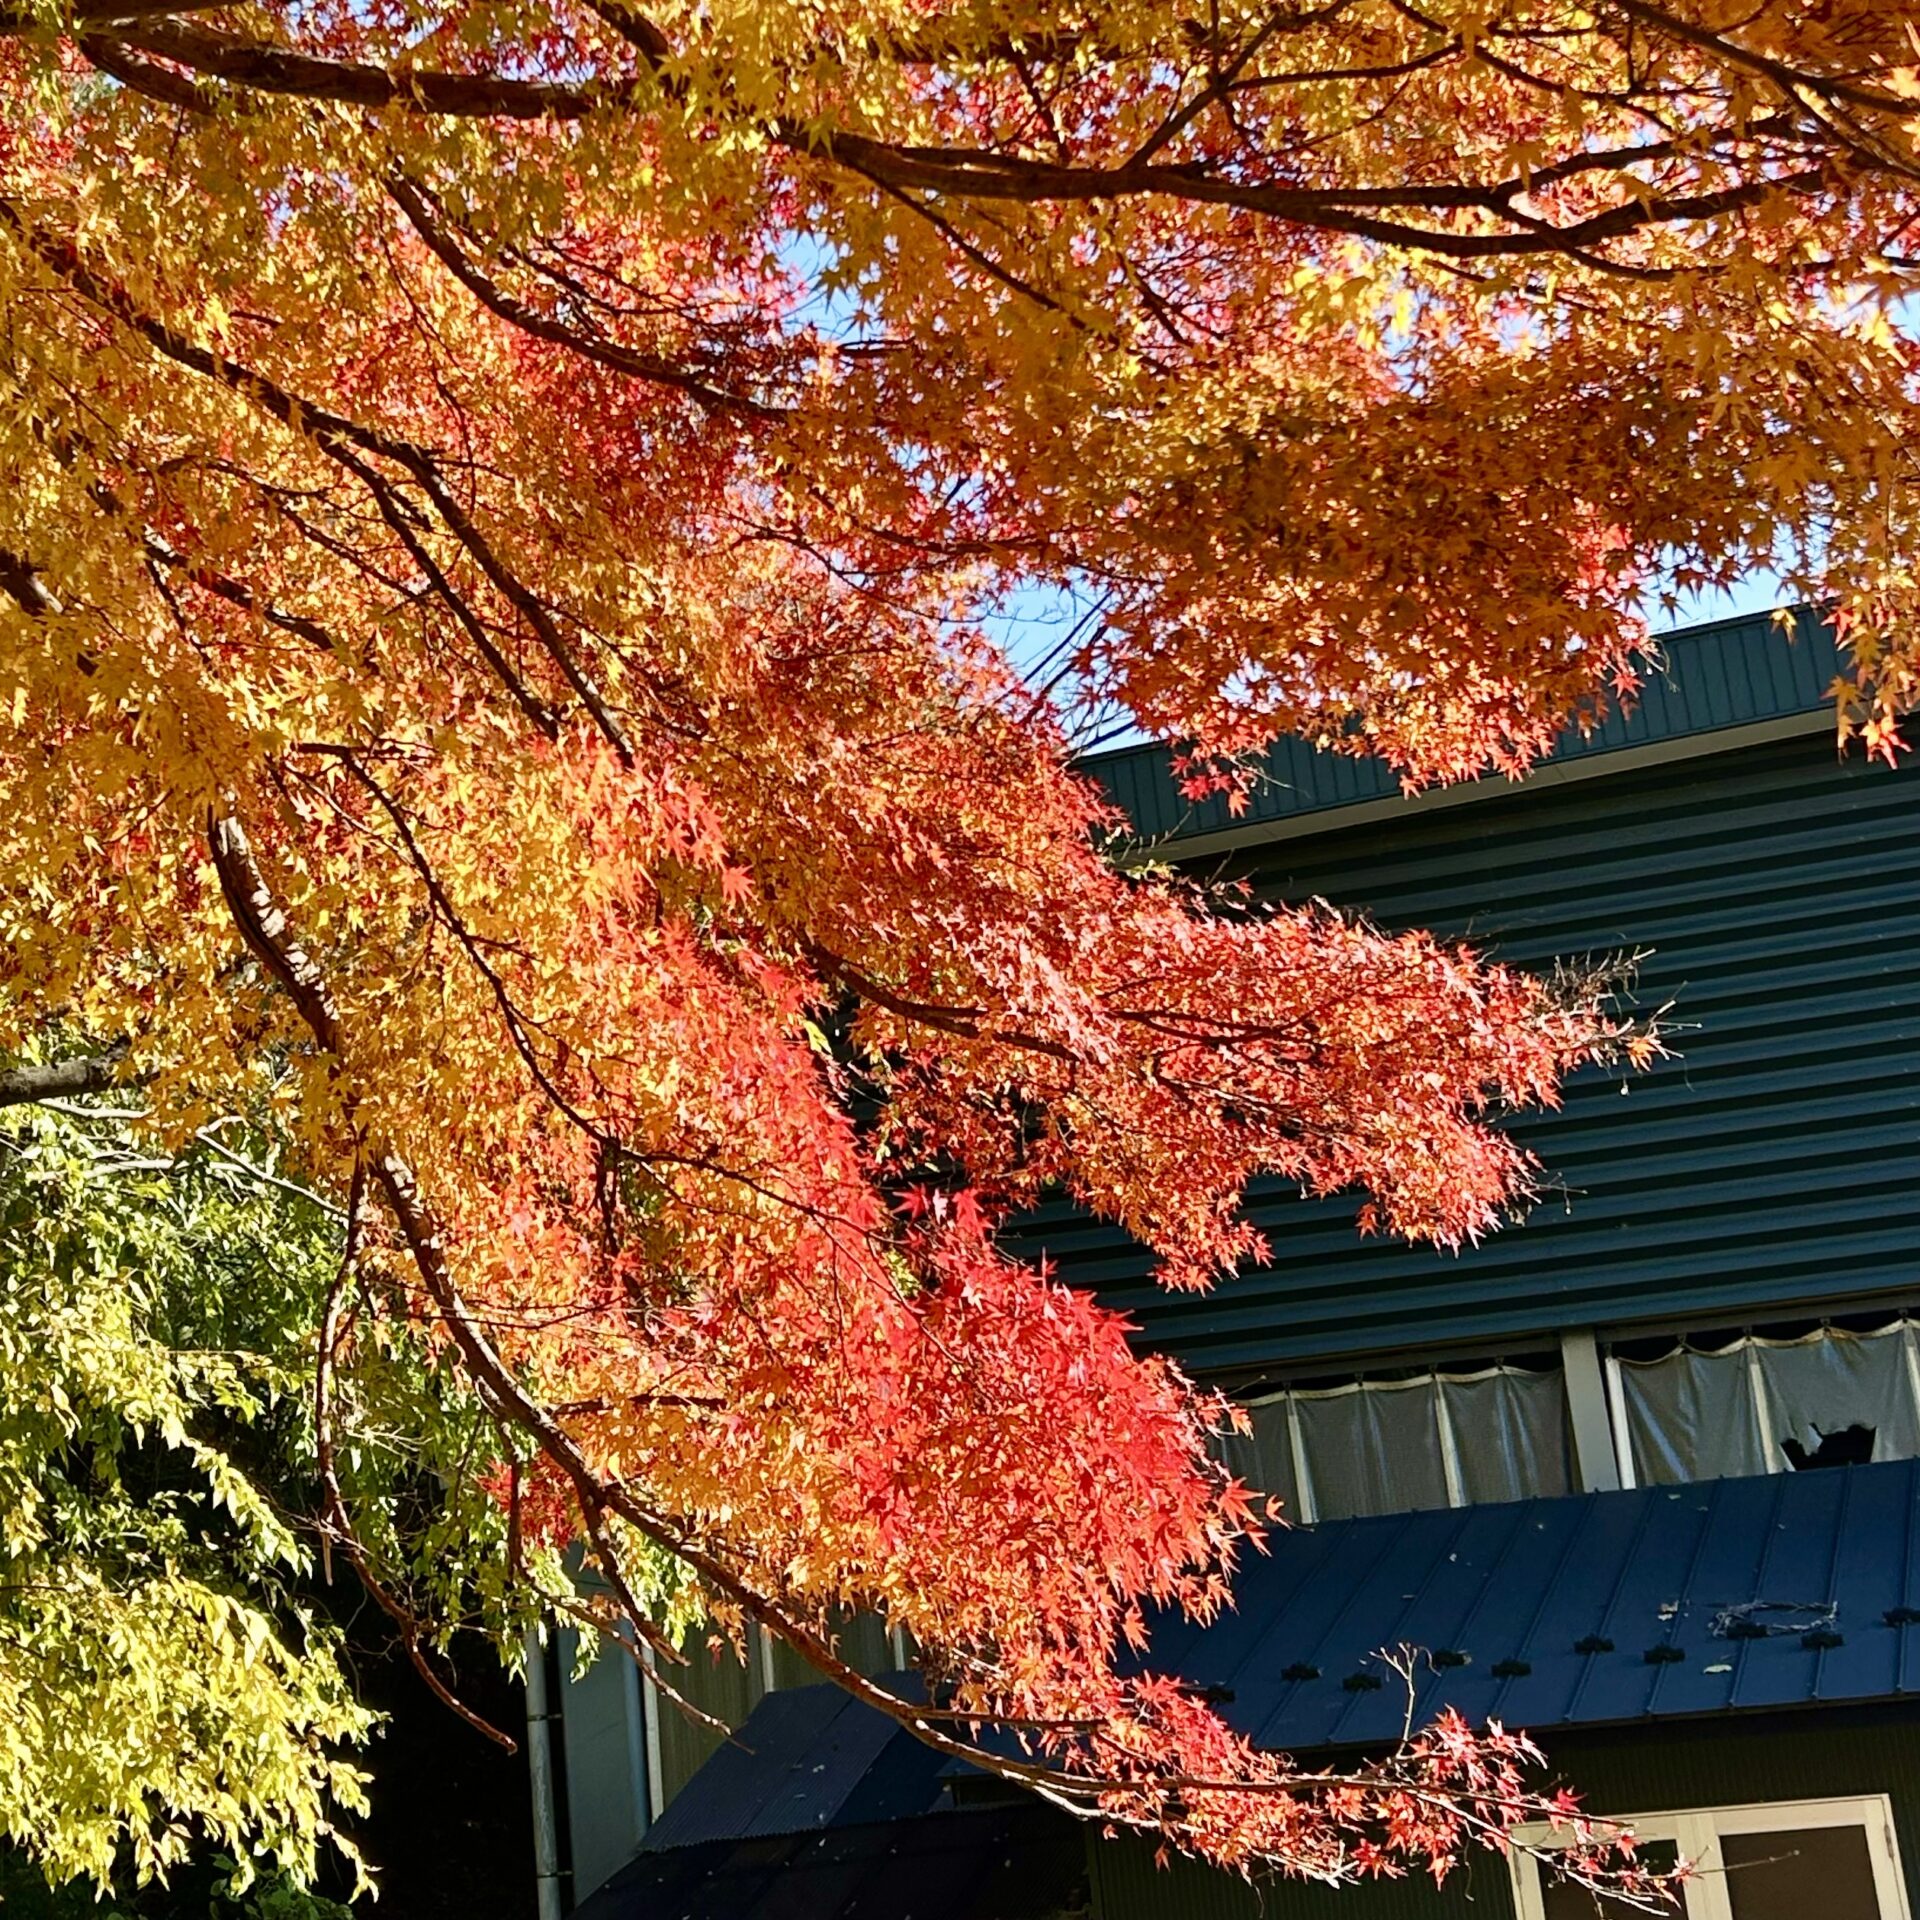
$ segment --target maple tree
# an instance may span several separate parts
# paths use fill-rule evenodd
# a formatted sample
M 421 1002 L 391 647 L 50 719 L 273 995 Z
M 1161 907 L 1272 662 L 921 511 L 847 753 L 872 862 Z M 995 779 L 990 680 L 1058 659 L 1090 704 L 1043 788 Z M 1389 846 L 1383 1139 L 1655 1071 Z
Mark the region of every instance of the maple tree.
M 1362 1775 L 1308 1777 L 1136 1660 L 1149 1606 L 1216 1610 L 1254 1514 L 1206 1450 L 1225 1408 L 1128 1344 L 1121 1322 L 995 1250 L 995 1221 L 1056 1187 L 1152 1246 L 1169 1285 L 1211 1285 L 1263 1250 L 1235 1209 L 1252 1176 L 1366 1191 L 1367 1226 L 1458 1245 L 1528 1198 L 1535 1170 L 1497 1125 L 1581 1063 L 1644 1047 L 1594 976 L 1541 980 L 1313 909 L 1266 912 L 1101 853 L 1119 823 L 1074 768 L 1058 701 L 992 644 L 993 611 L 1038 581 L 1095 599 L 1064 660 L 1079 688 L 1192 747 L 1194 790 L 1278 730 L 1392 759 L 1414 782 L 1526 767 L 1563 726 L 1637 684 L 1649 583 L 1725 584 L 1758 564 L 1837 610 L 1852 649 L 1841 722 L 1884 751 L 1913 692 L 1915 349 L 1897 323 L 1915 274 L 1919 4 L 1842 0 L 1014 4 L 340 0 L 293 5 L 33 0 L 0 13 L 0 792 L 0 1042 L 87 1041 L 9 1078 L 10 1099 L 139 1083 L 163 1139 L 260 1101 L 352 1223 L 318 1326 L 316 1447 L 329 1538 L 365 1551 L 339 1459 L 340 1369 L 388 1324 L 440 1342 L 494 1422 L 503 1584 L 635 1634 L 667 1692 L 689 1619 L 764 1626 L 925 1738 L 1226 1864 L 1350 1876 L 1432 1866 L 1540 1811 L 1519 1737 L 1445 1722 Z M 836 1656 L 830 1622 L 852 1605 L 913 1633 L 933 1703 L 899 1701 Z M 572 1539 L 600 1586 L 569 1587 L 554 1545 Z

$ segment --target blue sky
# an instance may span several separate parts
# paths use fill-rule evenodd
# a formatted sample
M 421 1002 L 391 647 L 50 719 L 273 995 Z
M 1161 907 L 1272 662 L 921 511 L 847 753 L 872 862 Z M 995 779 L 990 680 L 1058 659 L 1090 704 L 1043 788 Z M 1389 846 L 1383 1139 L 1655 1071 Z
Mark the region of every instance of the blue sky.
M 1099 618 L 1091 593 L 1038 582 L 1015 591 L 985 624 L 1022 674 L 1039 685 L 1060 678 L 1061 660 L 1087 620 Z M 857 336 L 865 327 L 858 293 L 832 285 L 833 253 L 817 236 L 794 232 L 782 241 L 779 255 L 808 289 L 798 318 L 843 341 Z M 1658 605 L 1657 592 L 1647 598 L 1648 619 L 1656 635 L 1707 621 L 1769 610 L 1780 602 L 1780 584 L 1772 572 L 1757 570 L 1735 590 L 1709 590 L 1686 594 L 1671 613 Z M 1074 712 L 1069 676 L 1059 685 L 1076 741 L 1083 750 L 1125 744 L 1145 737 L 1115 710 Z

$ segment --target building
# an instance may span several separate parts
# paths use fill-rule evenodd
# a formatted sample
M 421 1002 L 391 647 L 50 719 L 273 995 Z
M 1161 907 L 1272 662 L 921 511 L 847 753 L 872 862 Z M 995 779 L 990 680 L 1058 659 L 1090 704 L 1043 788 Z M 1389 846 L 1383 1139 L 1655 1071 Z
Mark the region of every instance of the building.
M 1722 622 L 1669 638 L 1667 668 L 1630 715 L 1567 742 L 1535 775 L 1404 798 L 1386 769 L 1279 743 L 1243 817 L 1179 799 L 1161 749 L 1131 749 L 1094 763 L 1152 852 L 1286 899 L 1322 897 L 1382 922 L 1459 933 L 1521 965 L 1598 952 L 1643 951 L 1642 1000 L 1672 1006 L 1678 1057 L 1626 1082 L 1595 1073 L 1518 1129 L 1565 1185 L 1524 1222 L 1458 1257 L 1356 1235 L 1352 1207 L 1271 1187 L 1250 1197 L 1274 1259 L 1207 1298 L 1163 1295 L 1122 1233 L 1058 1207 L 1024 1226 L 1062 1275 L 1132 1313 L 1144 1340 L 1242 1398 L 1254 1422 L 1235 1459 L 1301 1522 L 1241 1576 L 1238 1612 L 1204 1633 L 1168 1629 L 1154 1657 L 1213 1689 L 1260 1743 L 1330 1760 L 1390 1741 L 1407 1703 L 1382 1651 L 1415 1646 L 1419 1714 L 1445 1702 L 1534 1731 L 1595 1810 L 1634 1814 L 1650 1839 L 1703 1860 L 1688 1920 L 1911 1920 L 1920 1913 L 1920 1466 L 1920 1259 L 1920 774 L 1836 757 L 1827 692 L 1839 668 L 1831 634 L 1806 617 Z M 1052 1861 L 1014 1877 L 1050 1910 L 984 1890 L 941 1913 L 1202 1916 L 1464 1916 L 1564 1920 L 1593 1902 L 1489 1857 L 1441 1892 L 1410 1883 L 1339 1893 L 1283 1883 L 1263 1890 L 1083 1833 L 1077 1874 L 1043 1811 L 995 1809 L 964 1779 L 923 1769 L 828 1706 L 781 1707 L 780 1689 L 804 1678 L 775 1647 L 710 1682 L 722 1712 L 756 1716 L 750 1781 L 675 1718 L 651 1715 L 631 1674 L 603 1661 L 560 1702 L 572 1883 L 593 1920 L 762 1909 L 658 1894 L 697 1847 L 746 1838 L 884 1855 L 957 1841 L 966 1820 L 1006 1857 Z M 793 1917 L 909 1913 L 848 1868 L 777 1907 Z M 862 1656 L 877 1669 L 899 1657 L 873 1629 Z

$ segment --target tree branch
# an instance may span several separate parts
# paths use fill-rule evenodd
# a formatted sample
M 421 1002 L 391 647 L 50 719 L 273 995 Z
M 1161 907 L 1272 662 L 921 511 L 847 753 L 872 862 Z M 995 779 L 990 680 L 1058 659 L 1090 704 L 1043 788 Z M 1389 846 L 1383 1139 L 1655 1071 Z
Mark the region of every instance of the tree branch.
M 0 1071 L 0 1108 L 104 1092 L 126 1084 L 120 1071 L 127 1049 L 122 1042 L 100 1055 L 79 1057 L 59 1062 L 23 1065 Z
M 0 591 L 4 591 L 25 614 L 37 618 L 61 612 L 61 603 L 39 577 L 37 570 L 30 561 L 8 549 L 0 548 Z
M 264 414 L 307 440 L 369 487 L 384 514 L 419 560 L 422 554 L 389 510 L 392 485 L 357 455 L 371 455 L 393 462 L 425 493 L 447 534 L 464 550 L 503 599 L 528 623 L 539 643 L 625 767 L 634 765 L 633 747 L 623 727 L 568 646 L 550 609 L 512 570 L 451 490 L 433 453 L 413 442 L 303 400 L 267 374 L 198 345 L 134 304 L 122 290 L 102 280 L 72 243 L 43 229 L 10 202 L 0 198 L 0 223 L 12 228 L 25 246 L 87 301 L 115 317 L 165 357 L 241 396 Z M 534 724 L 552 732 L 543 706 L 521 685 L 472 620 L 466 627 Z M 15 588 L 0 554 L 0 587 Z
M 587 1536 L 635 1630 L 651 1640 L 659 1634 L 625 1581 L 604 1518 L 611 1514 L 669 1552 L 751 1620 L 776 1634 L 859 1701 L 890 1718 L 932 1749 L 1022 1785 L 1075 1813 L 1166 1837 L 1193 1792 L 1295 1797 L 1352 1788 L 1387 1804 L 1416 1803 L 1438 1806 L 1498 1848 L 1516 1844 L 1511 1831 L 1521 1818 L 1564 1819 L 1563 1807 L 1501 1780 L 1453 1789 L 1421 1779 L 1417 1743 L 1352 1774 L 1303 1772 L 1285 1764 L 1247 1779 L 1173 1773 L 1137 1776 L 1090 1766 L 1084 1771 L 1006 1754 L 947 1730 L 954 1720 L 976 1727 L 1001 1724 L 993 1713 L 911 1702 L 851 1667 L 825 1637 L 669 1516 L 648 1506 L 626 1482 L 604 1479 L 552 1410 L 524 1387 L 470 1309 L 453 1274 L 442 1232 L 407 1162 L 386 1141 L 366 1140 L 360 1161 L 372 1177 L 474 1387 L 495 1418 L 528 1437 L 571 1488 Z M 222 886 L 249 947 L 287 988 L 318 1042 L 338 1051 L 339 1016 L 318 967 L 302 948 L 254 858 L 237 819 L 211 820 L 209 841 Z M 1104 1745 L 1129 1763 L 1137 1756 L 1096 1727 L 1089 1735 L 1089 1758 Z M 1348 1879 L 1357 1872 L 1343 1845 L 1333 1864 Z M 1368 1809 L 1344 1818 L 1350 1832 Z M 355 1104 L 349 1087 L 344 1104 L 351 1122 Z
M 1238 178 L 1197 165 L 1124 163 L 1118 166 L 1047 163 L 996 150 L 898 146 L 850 129 L 833 130 L 775 117 L 763 131 L 796 157 L 838 163 L 896 194 L 1069 205 L 1144 197 L 1216 205 L 1460 261 L 1572 253 L 1651 228 L 1708 222 L 1759 203 L 1772 193 L 1809 191 L 1828 177 L 1818 165 L 1790 176 L 1758 176 L 1706 193 L 1670 196 L 1641 193 L 1566 227 L 1517 219 L 1497 189 L 1463 182 L 1373 190 L 1289 186 Z M 632 81 L 532 82 L 491 75 L 387 68 L 317 56 L 218 34 L 173 18 L 101 41 L 103 48 L 157 55 L 191 71 L 265 92 L 454 116 L 570 119 L 635 99 Z M 1622 0 L 1634 17 L 1773 79 L 1793 98 L 1796 89 L 1886 114 L 1899 109 L 1891 95 L 1789 70 L 1636 0 Z M 614 0 L 589 0 L 593 11 L 640 55 L 655 83 L 673 95 L 677 87 L 663 67 L 671 50 L 657 26 Z M 1457 232 L 1361 212 L 1371 190 L 1397 203 L 1434 211 L 1474 207 L 1510 224 L 1498 232 Z M 1849 142 L 1856 164 L 1876 158 Z
M 579 85 L 425 69 L 397 69 L 306 54 L 268 44 L 241 40 L 169 17 L 98 39 L 176 63 L 193 71 L 262 92 L 312 99 L 322 98 L 371 109 L 394 107 L 439 116 L 571 120 L 625 101 L 632 89 L 624 83 Z
M 494 281 L 466 252 L 422 188 L 402 173 L 389 175 L 386 189 L 430 251 L 482 306 L 524 333 L 559 346 L 597 364 L 641 380 L 674 388 L 716 410 L 762 418 L 778 418 L 780 410 L 718 389 L 696 375 L 665 360 L 596 337 L 534 309 Z

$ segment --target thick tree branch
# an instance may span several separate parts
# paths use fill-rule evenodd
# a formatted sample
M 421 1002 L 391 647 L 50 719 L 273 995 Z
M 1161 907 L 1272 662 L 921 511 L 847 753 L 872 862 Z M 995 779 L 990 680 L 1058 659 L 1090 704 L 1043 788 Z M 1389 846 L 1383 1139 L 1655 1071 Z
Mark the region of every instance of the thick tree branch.
M 518 1751 L 518 1742 L 468 1707 L 435 1671 L 423 1646 L 423 1623 L 416 1613 L 378 1577 L 355 1527 L 338 1478 L 332 1416 L 332 1376 L 342 1341 L 344 1292 L 359 1262 L 364 1221 L 365 1165 L 356 1162 L 346 1211 L 347 1235 L 341 1261 L 323 1304 L 314 1382 L 315 1455 L 322 1491 L 321 1540 L 327 1575 L 331 1577 L 330 1546 L 337 1542 L 346 1554 L 364 1590 L 395 1624 L 412 1666 L 435 1697 L 462 1721 L 510 1754 Z
M 63 12 L 64 21 L 75 26 L 110 26 L 158 17 L 165 17 L 201 11 L 216 11 L 230 4 L 230 0 L 74 0 Z M 46 16 L 19 7 L 0 8 L 0 36 L 13 36 L 48 30 L 55 23 Z
M 1725 63 L 1768 78 L 1790 98 L 1805 93 L 1872 112 L 1906 119 L 1914 113 L 1914 102 L 1879 88 L 1864 87 L 1844 75 L 1825 74 L 1794 66 L 1745 46 L 1727 34 L 1700 26 L 1649 0 L 1615 0 L 1626 16 L 1698 49 Z
M 1759 204 L 1774 194 L 1810 192 L 1827 181 L 1817 164 L 1790 175 L 1759 174 L 1709 192 L 1670 194 L 1636 191 L 1618 204 L 1564 226 L 1519 215 L 1510 204 L 1516 185 L 1456 182 L 1374 189 L 1283 185 L 1194 164 L 1133 161 L 1117 166 L 1051 163 L 997 150 L 900 146 L 857 132 L 775 119 L 765 131 L 797 157 L 838 163 L 896 194 L 1035 204 L 1094 203 L 1148 197 L 1226 207 L 1458 261 L 1574 254 L 1657 227 L 1708 223 Z M 190 71 L 258 90 L 369 107 L 396 106 L 428 113 L 516 118 L 573 118 L 632 101 L 631 82 L 536 83 L 495 76 L 386 68 L 297 53 L 169 20 L 116 37 L 113 46 L 174 61 Z M 654 24 L 624 6 L 600 0 L 592 10 L 640 54 L 663 86 L 668 45 Z M 1497 231 L 1465 232 L 1379 217 L 1368 205 L 1430 211 L 1477 210 L 1504 224 Z M 1836 100 L 1892 113 L 1892 96 L 1792 74 L 1772 76 L 1792 95 L 1794 82 Z M 1714 53 L 1752 67 L 1758 58 L 1708 35 Z M 1634 3 L 1628 10 L 1678 34 L 1681 29 L 1658 9 Z M 1872 157 L 1855 150 L 1854 164 L 1869 164 Z
M 78 1057 L 58 1062 L 22 1065 L 0 1071 L 0 1108 L 104 1092 L 126 1084 L 121 1069 L 126 1053 L 125 1045 L 119 1045 L 100 1055 Z
M 896 188 L 980 201 L 1054 204 L 1161 196 L 1170 200 L 1219 205 L 1459 261 L 1577 252 L 1656 227 L 1710 222 L 1778 195 L 1810 192 L 1826 180 L 1825 168 L 1813 165 L 1790 175 L 1745 180 L 1712 192 L 1678 196 L 1642 195 L 1563 227 L 1527 219 L 1517 232 L 1456 232 L 1385 220 L 1361 211 L 1354 194 L 1241 181 L 1184 165 L 1151 165 L 1106 169 L 1051 164 L 982 150 L 899 148 L 847 131 L 810 144 L 845 165 Z M 1438 187 L 1424 204 L 1480 208 L 1495 216 L 1516 221 L 1491 188 Z
M 780 410 L 722 390 L 670 362 L 603 339 L 537 311 L 499 285 L 467 253 L 422 188 L 398 172 L 387 180 L 387 191 L 436 258 L 488 310 L 530 336 L 555 344 L 587 360 L 638 379 L 675 388 L 714 410 L 758 417 L 777 417 Z
M 142 536 L 144 550 L 153 561 L 185 576 L 194 585 L 235 607 L 336 656 L 345 652 L 340 642 L 322 622 L 288 611 L 257 595 L 244 583 L 218 569 L 193 560 L 178 552 L 171 544 L 149 529 Z
M 178 71 L 132 51 L 108 33 L 86 33 L 79 36 L 78 46 L 96 68 L 132 91 L 198 117 L 211 117 L 221 105 L 219 92 L 208 83 L 189 78 Z
M 120 45 L 258 92 L 328 100 L 375 110 L 392 107 L 431 115 L 520 119 L 575 119 L 624 101 L 632 90 L 621 82 L 582 85 L 425 69 L 387 67 L 305 54 L 269 44 L 245 41 L 165 16 L 150 24 L 120 30 L 111 37 Z
M 337 1013 L 324 977 L 318 965 L 295 940 L 291 925 L 254 859 L 244 828 L 236 817 L 212 816 L 208 824 L 209 847 L 229 910 L 249 950 L 285 990 L 318 1044 L 327 1052 L 340 1055 L 340 1039 Z
M 829 1644 L 623 1484 L 605 1481 L 553 1413 L 525 1389 L 495 1348 L 463 1297 L 448 1260 L 443 1235 L 406 1160 L 387 1143 L 368 1141 L 363 1157 L 422 1281 L 481 1397 L 499 1418 L 529 1437 L 571 1487 L 591 1535 L 603 1543 L 602 1516 L 610 1512 L 679 1558 L 754 1621 L 768 1628 L 862 1701 L 891 1716 L 932 1747 L 1061 1798 L 1085 1813 L 1097 1806 L 1101 1787 L 1058 1769 L 991 1754 L 946 1732 L 933 1714 L 877 1685 L 838 1657 Z M 255 858 L 242 824 L 229 814 L 209 819 L 208 843 L 225 898 L 246 945 L 287 992 L 317 1043 L 338 1056 L 342 1044 L 338 1012 L 322 972 L 302 946 Z
M 61 603 L 41 579 L 36 568 L 25 557 L 0 547 L 0 587 L 15 603 L 20 610 L 35 618 L 61 612 Z

